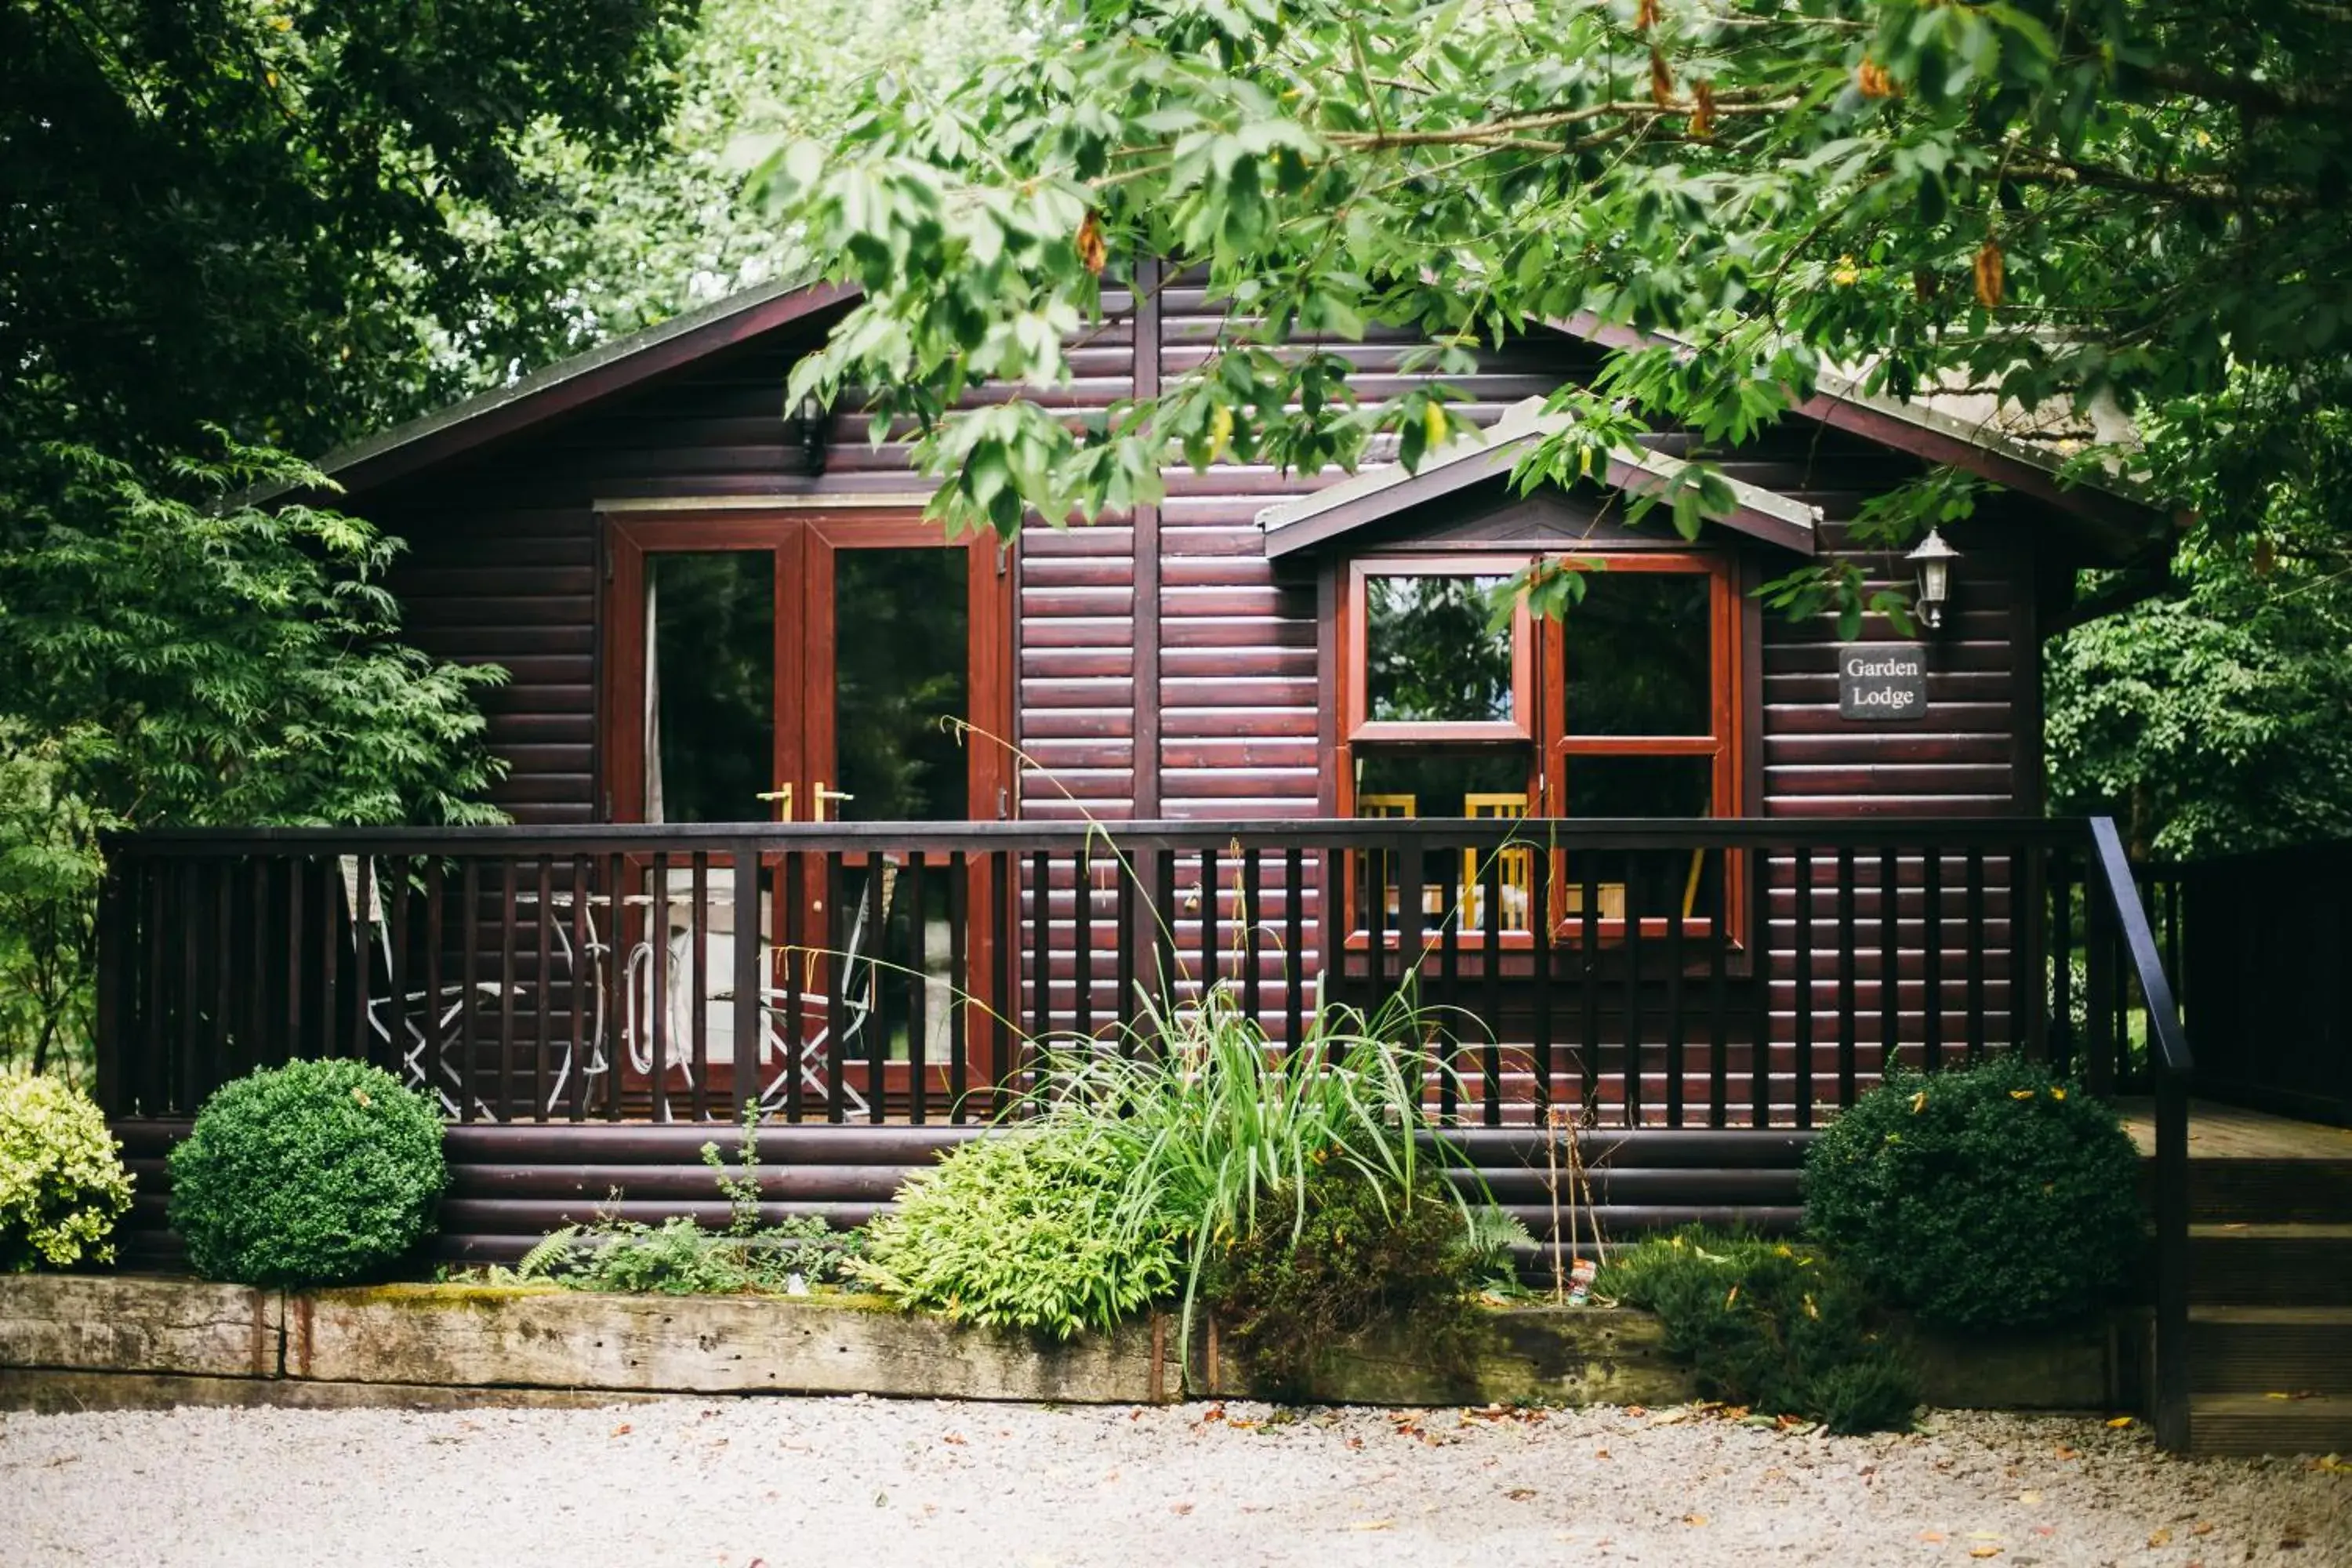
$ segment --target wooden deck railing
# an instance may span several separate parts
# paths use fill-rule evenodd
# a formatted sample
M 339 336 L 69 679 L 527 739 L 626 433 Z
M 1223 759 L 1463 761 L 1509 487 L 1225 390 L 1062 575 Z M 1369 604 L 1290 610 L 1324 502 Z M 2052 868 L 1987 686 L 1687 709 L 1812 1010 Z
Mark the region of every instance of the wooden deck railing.
M 184 1116 L 228 1078 L 297 1055 L 374 1059 L 436 1094 L 458 1121 L 734 1120 L 749 1103 L 786 1122 L 961 1121 L 989 1117 L 1021 1089 L 1045 1043 L 1150 1051 L 1148 1002 L 1181 1010 L 1217 984 L 1277 1043 L 1299 1038 L 1326 1002 L 1366 1005 L 1409 986 L 1432 1065 L 1432 1110 L 1460 1124 L 1528 1124 L 1563 1103 L 1605 1125 L 1806 1126 L 1868 1087 L 1895 1058 L 1927 1067 L 2017 1047 L 2079 1067 L 2099 1087 L 2136 1087 L 2147 1070 L 2147 986 L 2091 893 L 2095 845 L 2080 820 L 1293 821 L 1226 824 L 709 826 L 184 832 L 114 840 L 101 917 L 100 1093 L 116 1116 Z

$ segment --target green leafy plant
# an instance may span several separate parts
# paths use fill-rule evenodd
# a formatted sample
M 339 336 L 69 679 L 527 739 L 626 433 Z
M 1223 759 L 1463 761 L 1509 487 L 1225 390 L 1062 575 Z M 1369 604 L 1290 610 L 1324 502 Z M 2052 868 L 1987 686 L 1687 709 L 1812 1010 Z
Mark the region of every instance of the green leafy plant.
M 896 1211 L 871 1225 L 866 1255 L 851 1265 L 855 1274 L 910 1307 L 932 1310 L 956 1321 L 1026 1329 L 1065 1339 L 1083 1330 L 1104 1330 L 1173 1291 L 1179 1277 L 1184 1227 L 1173 1213 L 1138 1214 L 1129 1204 L 1140 1152 L 1133 1139 L 1116 1135 L 1108 1121 L 1075 1108 L 964 1144 L 932 1170 L 912 1175 L 898 1195 Z
M 259 1071 L 225 1086 L 205 1103 L 188 1137 L 171 1152 L 170 1221 L 187 1242 L 191 1265 L 204 1278 L 273 1286 L 330 1284 L 378 1277 L 402 1260 L 432 1228 L 436 1206 L 447 1181 L 441 1118 L 432 1101 L 373 1065 L 341 1059 L 299 1061 Z
M 131 1184 L 100 1109 L 89 1097 L 52 1078 L 0 1073 L 0 1274 L 112 1260 L 110 1231 L 131 1205 Z
M 1440 1365 L 1465 1366 L 1476 1342 L 1478 1318 L 1470 1289 L 1490 1266 L 1497 1241 L 1507 1250 L 1507 1234 L 1492 1224 L 1465 1227 L 1461 1207 L 1431 1172 L 1407 1194 L 1386 1192 L 1344 1160 L 1325 1152 L 1303 1184 L 1304 1222 L 1294 1225 L 1284 1205 L 1269 1205 L 1251 1231 L 1213 1249 L 1203 1292 L 1208 1308 L 1258 1391 L 1280 1399 L 1304 1396 L 1333 1352 L 1376 1325 L 1393 1325 Z
M 759 1177 L 758 1110 L 746 1107 L 737 1164 L 730 1168 L 715 1142 L 705 1143 L 700 1153 L 730 1206 L 730 1221 L 723 1235 L 706 1231 L 689 1216 L 674 1216 L 657 1226 L 601 1215 L 593 1224 L 566 1226 L 534 1245 L 510 1274 L 517 1281 L 544 1281 L 576 1289 L 690 1294 L 793 1293 L 844 1281 L 863 1250 L 864 1236 L 859 1230 L 836 1231 L 820 1215 L 795 1215 L 763 1224 Z
M 2110 1300 L 2127 1283 L 2143 1244 L 2137 1153 L 2111 1108 L 2029 1060 L 2007 1055 L 1971 1068 L 1927 1075 L 1899 1070 L 1836 1119 L 1807 1152 L 1804 1183 L 1808 1229 L 1871 1289 L 1932 1323 L 1965 1329 L 2047 1323 L 2080 1317 Z
M 1871 1300 L 1843 1271 L 1816 1254 L 1780 1243 L 1695 1226 L 1619 1251 L 1595 1279 L 1600 1294 L 1655 1313 L 1661 1321 L 1667 1354 L 1693 1367 L 1704 1395 L 1771 1415 L 1792 1415 L 1821 1422 L 1833 1432 L 1853 1433 L 1907 1426 L 1920 1399 L 1915 1375 L 1871 1322 Z

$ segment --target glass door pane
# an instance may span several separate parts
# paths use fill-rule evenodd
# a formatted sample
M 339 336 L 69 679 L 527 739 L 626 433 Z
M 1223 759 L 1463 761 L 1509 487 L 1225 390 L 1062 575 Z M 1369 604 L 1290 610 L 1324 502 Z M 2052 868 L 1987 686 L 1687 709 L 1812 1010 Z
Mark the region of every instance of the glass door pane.
M 856 820 L 964 820 L 971 815 L 969 742 L 957 727 L 970 716 L 970 647 L 967 572 L 971 551 L 956 547 L 833 549 L 833 733 L 839 816 Z
M 777 789 L 777 708 L 774 553 L 768 551 L 649 552 L 646 561 L 646 662 L 645 816 L 649 822 L 746 822 L 772 815 L 761 794 Z

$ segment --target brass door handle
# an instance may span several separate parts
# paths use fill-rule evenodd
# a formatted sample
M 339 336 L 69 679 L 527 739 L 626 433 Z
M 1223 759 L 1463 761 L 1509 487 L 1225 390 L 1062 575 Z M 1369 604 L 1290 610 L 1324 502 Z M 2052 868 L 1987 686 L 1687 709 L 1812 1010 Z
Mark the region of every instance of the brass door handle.
M 829 789 L 823 780 L 816 780 L 812 794 L 812 822 L 823 822 L 825 818 L 825 806 L 827 802 L 845 802 L 856 798 L 853 793 Z M 836 812 L 835 820 L 840 820 Z
M 776 820 L 783 822 L 793 821 L 793 784 L 786 782 L 773 791 L 758 793 L 754 798 L 776 805 Z

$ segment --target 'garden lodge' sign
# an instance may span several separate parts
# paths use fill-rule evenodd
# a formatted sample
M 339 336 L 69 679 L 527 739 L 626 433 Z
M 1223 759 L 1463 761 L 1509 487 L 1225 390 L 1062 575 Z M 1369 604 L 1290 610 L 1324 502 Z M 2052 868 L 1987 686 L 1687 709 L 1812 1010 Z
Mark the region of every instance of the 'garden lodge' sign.
M 1924 647 L 1914 644 L 1849 645 L 1839 649 L 1839 700 L 1842 718 L 1852 721 L 1882 721 L 1911 720 L 1923 717 L 1927 704 Z

